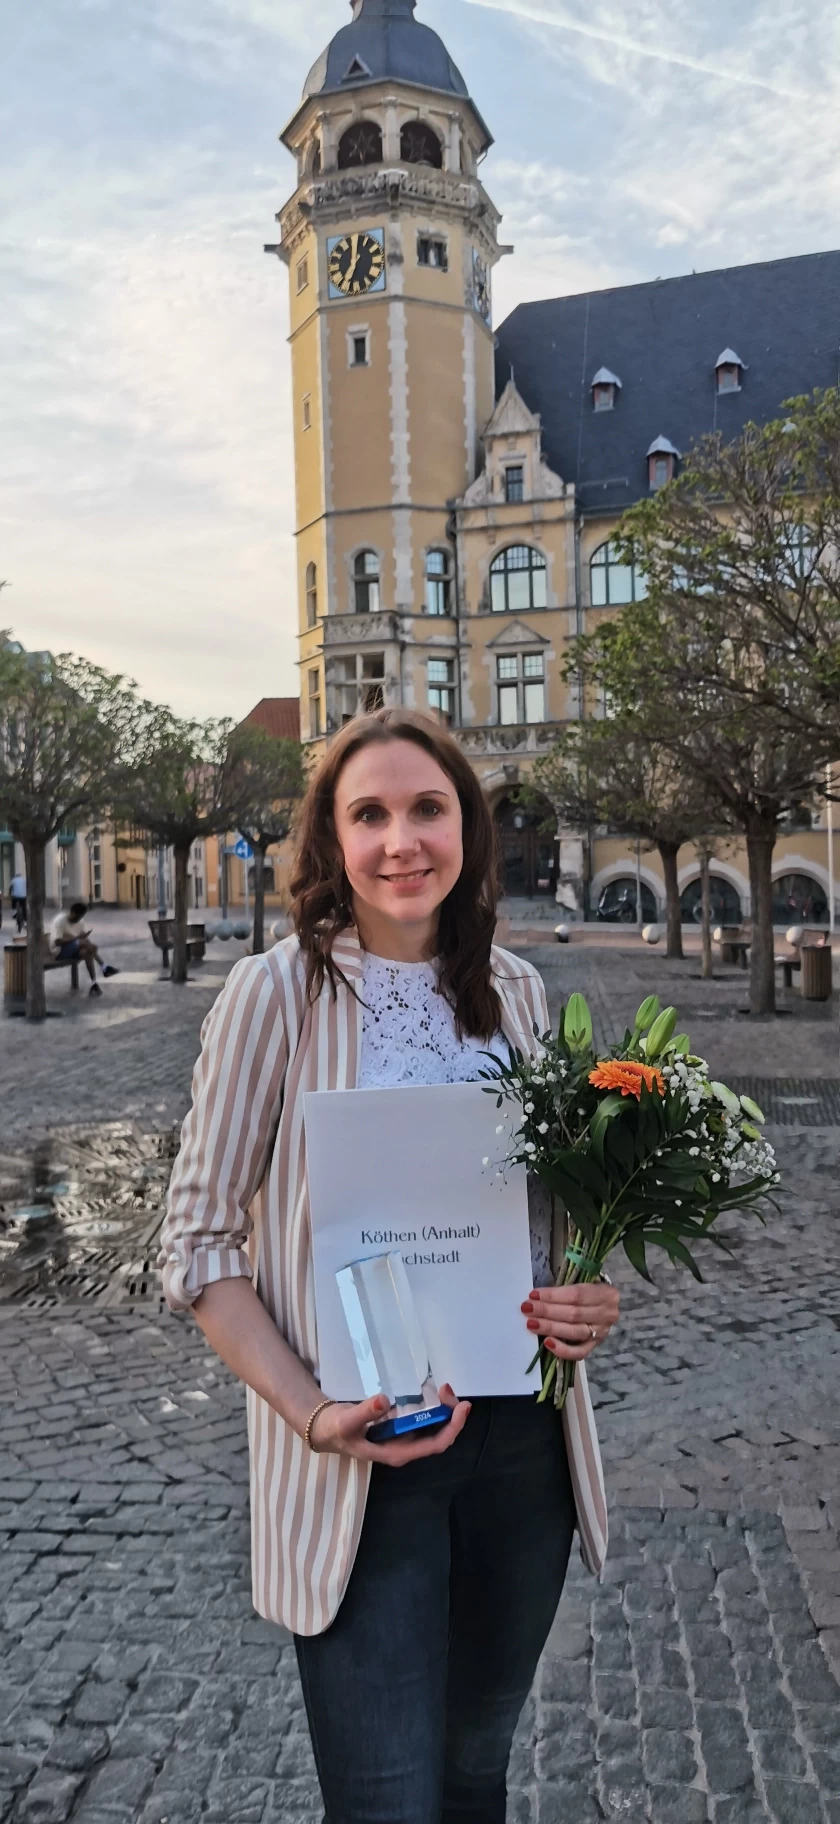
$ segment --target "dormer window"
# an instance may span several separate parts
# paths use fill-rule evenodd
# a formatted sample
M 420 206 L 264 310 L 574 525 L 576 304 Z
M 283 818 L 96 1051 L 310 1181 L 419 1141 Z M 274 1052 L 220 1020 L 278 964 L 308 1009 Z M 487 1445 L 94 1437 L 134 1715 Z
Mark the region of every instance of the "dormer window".
M 617 402 L 618 394 L 622 388 L 622 383 L 618 376 L 605 367 L 601 367 L 595 375 L 591 383 L 594 410 L 598 412 L 613 411 Z
M 517 504 L 524 501 L 524 467 L 521 463 L 514 466 L 507 466 L 504 475 L 505 498 L 506 504 Z
M 742 386 L 743 375 L 746 370 L 746 365 L 732 348 L 728 347 L 720 354 L 716 363 L 717 393 L 721 394 L 739 392 Z
M 657 491 L 668 484 L 674 477 L 680 453 L 666 437 L 660 436 L 652 444 L 647 453 L 649 476 L 649 484 L 651 491 Z

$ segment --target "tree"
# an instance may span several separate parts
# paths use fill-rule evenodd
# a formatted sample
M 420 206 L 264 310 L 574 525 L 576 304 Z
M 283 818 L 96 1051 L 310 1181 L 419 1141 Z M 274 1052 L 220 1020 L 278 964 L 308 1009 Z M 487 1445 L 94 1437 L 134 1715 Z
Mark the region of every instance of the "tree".
M 245 723 L 237 730 L 232 742 L 232 751 L 237 767 L 246 808 L 239 815 L 238 828 L 254 850 L 254 918 L 253 953 L 261 955 L 265 947 L 265 859 L 270 847 L 286 842 L 291 832 L 296 811 L 306 789 L 307 769 L 304 749 L 299 742 L 274 736 L 258 726 Z
M 755 639 L 744 639 L 740 618 L 729 597 L 688 589 L 683 570 L 673 586 L 680 593 L 677 607 L 659 571 L 647 597 L 582 641 L 568 663 L 583 671 L 590 687 L 606 691 L 624 720 L 642 736 L 655 739 L 673 757 L 682 775 L 692 778 L 709 801 L 708 823 L 713 826 L 720 806 L 727 825 L 744 836 L 748 854 L 753 926 L 749 1006 L 755 1015 L 775 1010 L 775 979 L 772 904 L 772 858 L 778 832 L 791 810 L 812 798 L 823 783 L 825 751 L 817 741 L 804 739 L 795 714 L 811 702 L 812 686 L 795 667 L 789 680 L 789 714 L 782 716 L 773 697 L 778 659 Z M 654 549 L 656 524 L 648 515 L 644 550 Z M 767 695 L 763 698 L 759 681 L 764 666 L 769 674 Z
M 0 639 L 0 816 L 24 850 L 27 880 L 27 1018 L 42 1019 L 46 1016 L 44 965 L 45 860 L 47 847 L 61 829 L 104 814 L 113 788 L 118 755 L 124 751 L 136 718 L 136 699 L 130 683 L 70 654 L 28 653 L 10 639 Z
M 119 778 L 118 808 L 124 819 L 147 830 L 163 845 L 173 849 L 175 876 L 172 982 L 181 984 L 187 980 L 188 868 L 193 843 L 238 826 L 247 807 L 244 770 L 238 762 L 232 744 L 233 724 L 215 719 L 204 723 L 178 719 L 170 710 L 147 703 L 141 706 L 130 758 Z
M 630 719 L 610 715 L 603 719 L 591 718 L 567 727 L 554 749 L 537 761 L 533 776 L 533 790 L 548 799 L 561 822 L 581 831 L 602 824 L 658 850 L 662 862 L 667 907 L 667 955 L 678 958 L 683 956 L 681 900 L 678 873 L 678 850 L 707 826 L 709 813 L 693 776 L 682 771 L 677 758 Z

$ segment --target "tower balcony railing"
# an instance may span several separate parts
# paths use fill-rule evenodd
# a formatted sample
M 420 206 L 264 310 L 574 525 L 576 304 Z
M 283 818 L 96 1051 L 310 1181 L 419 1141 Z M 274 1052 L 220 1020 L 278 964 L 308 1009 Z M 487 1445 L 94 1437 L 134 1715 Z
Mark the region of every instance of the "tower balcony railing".
M 354 199 L 382 200 L 392 204 L 403 199 L 445 204 L 467 211 L 474 211 L 485 200 L 482 185 L 461 175 L 427 167 L 378 167 L 358 167 L 317 176 L 311 182 L 308 201 L 311 211 L 327 211 Z

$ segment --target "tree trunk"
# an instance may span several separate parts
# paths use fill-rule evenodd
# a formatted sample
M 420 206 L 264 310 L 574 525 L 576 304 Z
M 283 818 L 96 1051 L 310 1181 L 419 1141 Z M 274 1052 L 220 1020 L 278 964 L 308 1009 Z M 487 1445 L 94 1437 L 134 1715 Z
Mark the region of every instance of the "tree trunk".
M 184 984 L 188 977 L 188 957 L 187 938 L 188 916 L 188 869 L 191 845 L 174 847 L 175 886 L 174 891 L 174 941 L 171 979 L 173 983 Z
M 27 987 L 26 1016 L 28 1020 L 42 1020 L 46 1018 L 46 996 L 44 966 L 45 845 L 42 841 L 24 844 L 27 892 Z
M 711 922 L 712 918 L 710 859 L 708 852 L 701 848 L 699 856 L 702 896 L 701 902 L 702 908 L 701 930 L 702 936 L 702 979 L 711 981 L 714 977 Z
M 671 843 L 659 842 L 658 848 L 663 868 L 666 898 L 667 940 L 667 949 L 666 953 L 669 958 L 682 958 L 684 954 L 682 936 L 682 925 L 681 904 L 677 864 L 678 860 L 679 846 Z
M 265 848 L 258 843 L 254 849 L 254 912 L 253 935 L 253 955 L 263 954 L 265 949 Z
M 765 831 L 748 833 L 746 838 L 749 866 L 752 918 L 752 938 L 750 968 L 750 1011 L 752 1015 L 773 1014 L 776 1008 L 773 917 L 772 862 L 776 839 L 775 826 L 772 832 Z

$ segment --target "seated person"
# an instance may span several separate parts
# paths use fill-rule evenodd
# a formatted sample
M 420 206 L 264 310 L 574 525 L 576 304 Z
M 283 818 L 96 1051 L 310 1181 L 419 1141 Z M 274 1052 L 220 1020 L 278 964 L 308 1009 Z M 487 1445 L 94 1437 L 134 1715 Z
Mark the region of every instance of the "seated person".
M 76 902 L 66 911 L 60 912 L 52 922 L 49 937 L 50 952 L 55 959 L 63 962 L 84 961 L 91 982 L 90 995 L 101 996 L 102 990 L 96 979 L 96 963 L 100 965 L 104 978 L 110 978 L 120 973 L 115 967 L 103 963 L 90 931 L 83 923 L 88 910 L 85 902 Z

